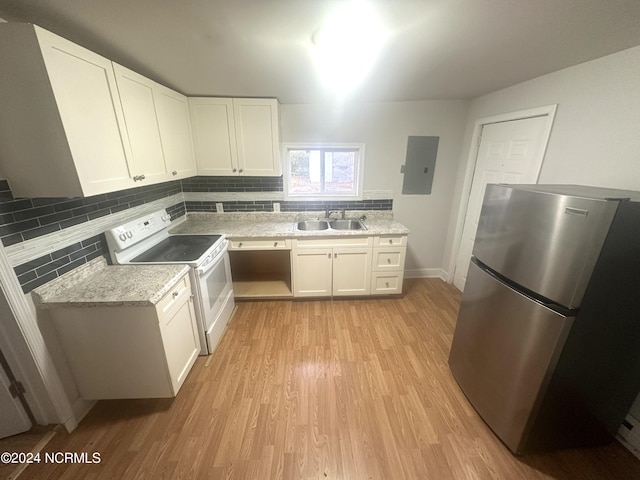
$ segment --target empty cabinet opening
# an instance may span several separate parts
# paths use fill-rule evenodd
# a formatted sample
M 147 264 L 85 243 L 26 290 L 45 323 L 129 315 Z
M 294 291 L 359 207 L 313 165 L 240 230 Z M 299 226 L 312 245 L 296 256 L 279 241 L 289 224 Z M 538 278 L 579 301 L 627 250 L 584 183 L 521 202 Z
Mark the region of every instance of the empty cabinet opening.
M 292 297 L 291 278 L 290 251 L 257 250 L 253 251 L 229 251 L 234 293 L 235 298 L 284 297 Z

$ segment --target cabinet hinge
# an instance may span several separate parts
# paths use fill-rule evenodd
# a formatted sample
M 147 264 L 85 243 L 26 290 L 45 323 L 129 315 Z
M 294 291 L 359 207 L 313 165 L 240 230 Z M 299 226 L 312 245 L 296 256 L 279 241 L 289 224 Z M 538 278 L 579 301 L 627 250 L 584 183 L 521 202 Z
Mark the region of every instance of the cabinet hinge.
M 21 382 L 17 381 L 13 381 L 10 385 L 8 389 L 13 398 L 16 398 L 25 394 L 26 392 L 25 388 L 24 387 Z

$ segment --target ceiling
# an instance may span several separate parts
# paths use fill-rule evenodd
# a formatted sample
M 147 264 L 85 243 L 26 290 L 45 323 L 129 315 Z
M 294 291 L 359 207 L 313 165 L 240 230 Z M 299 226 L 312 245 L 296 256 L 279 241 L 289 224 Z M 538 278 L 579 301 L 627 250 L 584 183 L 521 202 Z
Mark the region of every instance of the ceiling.
M 310 0 L 0 0 L 0 19 L 35 23 L 155 80 L 188 95 L 252 97 L 278 97 L 282 103 L 313 103 L 329 101 L 337 96 L 320 81 L 313 58 L 315 48 L 312 37 L 336 8 L 347 1 Z M 389 34 L 377 60 L 362 83 L 348 95 L 349 100 L 370 102 L 446 99 L 470 99 L 551 72 L 640 44 L 640 0 L 370 0 L 372 5 Z

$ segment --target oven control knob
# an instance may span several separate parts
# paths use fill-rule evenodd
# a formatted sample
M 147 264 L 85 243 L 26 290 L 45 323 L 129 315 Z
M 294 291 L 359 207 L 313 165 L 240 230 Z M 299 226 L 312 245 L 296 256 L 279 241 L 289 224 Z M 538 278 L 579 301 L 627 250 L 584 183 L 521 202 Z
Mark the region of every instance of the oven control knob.
M 133 233 L 131 231 L 127 231 L 126 233 L 126 237 L 128 238 L 132 238 L 133 237 Z
M 124 233 L 120 233 L 122 234 L 119 234 L 119 239 L 122 241 L 126 241 L 127 238 L 125 234 Z
M 170 216 L 167 214 L 163 214 L 161 217 L 161 221 L 164 222 L 166 222 L 170 220 Z

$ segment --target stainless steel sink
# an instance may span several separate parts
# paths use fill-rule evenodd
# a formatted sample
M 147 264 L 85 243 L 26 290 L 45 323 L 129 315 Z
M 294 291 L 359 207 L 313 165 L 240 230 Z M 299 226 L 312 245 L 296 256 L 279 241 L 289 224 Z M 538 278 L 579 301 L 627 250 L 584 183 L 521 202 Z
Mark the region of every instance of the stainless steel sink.
M 327 221 L 319 220 L 307 220 L 303 221 L 299 221 L 295 224 L 298 230 L 310 231 L 314 231 L 327 230 L 329 226 Z
M 339 230 L 361 230 L 365 228 L 361 221 L 356 219 L 335 219 L 337 220 L 332 220 L 328 223 L 332 229 Z
M 303 231 L 313 231 L 336 230 L 366 230 L 366 228 L 360 220 L 356 219 L 318 219 L 316 220 L 302 220 L 295 223 L 296 230 Z

